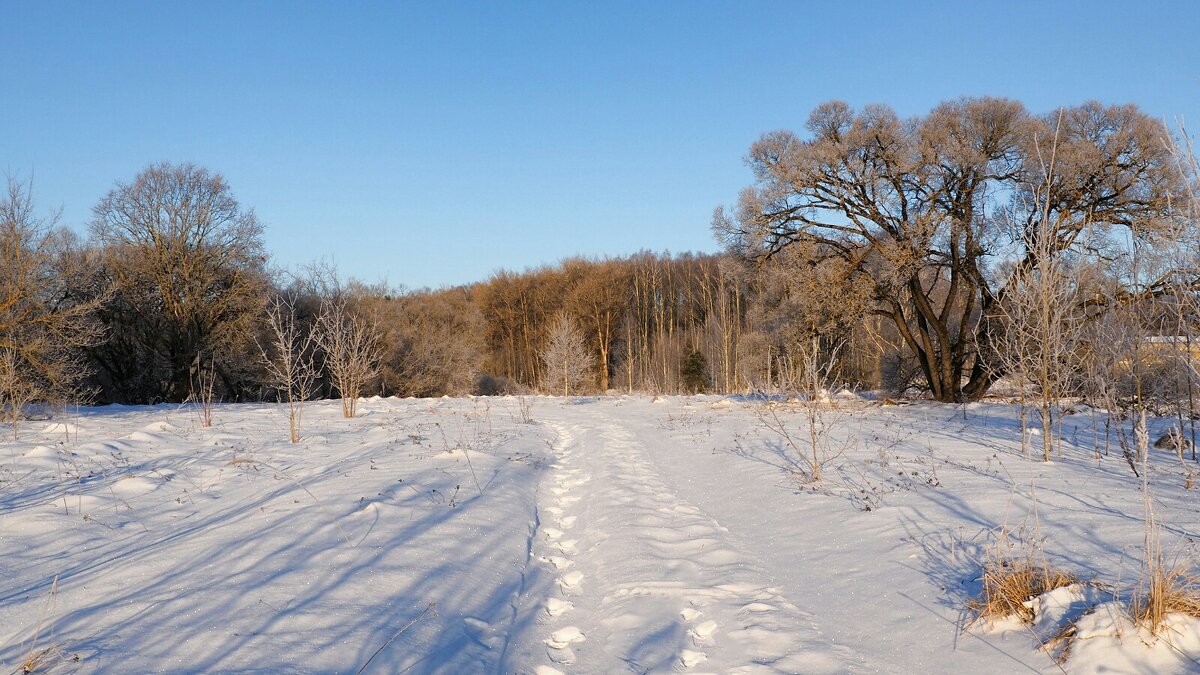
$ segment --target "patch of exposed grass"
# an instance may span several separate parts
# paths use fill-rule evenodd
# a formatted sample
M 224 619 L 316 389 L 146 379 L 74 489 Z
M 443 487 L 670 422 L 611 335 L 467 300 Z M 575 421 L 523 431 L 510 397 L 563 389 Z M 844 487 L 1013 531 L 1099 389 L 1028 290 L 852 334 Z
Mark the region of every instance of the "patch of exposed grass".
M 1047 592 L 1076 583 L 1079 579 L 1071 573 L 1040 566 L 1027 559 L 997 559 L 987 563 L 984 568 L 982 597 L 973 600 L 968 603 L 969 608 L 977 614 L 977 620 L 992 621 L 1017 615 L 1026 625 L 1034 621 L 1034 612 L 1029 601 Z
M 1145 581 L 1144 592 L 1135 596 L 1130 608 L 1135 621 L 1155 634 L 1161 629 L 1168 615 L 1178 613 L 1200 618 L 1200 577 L 1194 570 L 1184 567 L 1168 568 L 1158 564 L 1153 568 Z

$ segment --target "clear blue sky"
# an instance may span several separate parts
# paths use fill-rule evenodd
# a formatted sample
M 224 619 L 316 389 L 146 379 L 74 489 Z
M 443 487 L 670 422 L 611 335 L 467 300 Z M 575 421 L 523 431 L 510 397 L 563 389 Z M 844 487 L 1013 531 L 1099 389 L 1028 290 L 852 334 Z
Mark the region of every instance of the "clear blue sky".
M 970 94 L 1016 97 L 1038 113 L 1093 98 L 1112 103 L 1135 102 L 1155 116 L 1184 116 L 1200 128 L 1200 3 L 1190 2 L 664 2 L 430 3 L 292 2 L 52 2 L 0 0 L 0 170 L 35 178 L 35 194 L 43 205 L 62 208 L 65 223 L 83 230 L 95 202 L 118 180 L 128 180 L 149 163 L 194 161 L 226 175 L 239 199 L 260 214 L 270 252 L 285 266 L 331 257 L 346 276 L 413 287 L 450 285 L 483 279 L 500 267 L 519 269 L 573 255 L 624 255 L 641 249 L 714 250 L 708 222 L 715 205 L 732 202 L 751 177 L 741 158 L 760 133 L 779 128 L 801 129 L 810 109 L 827 99 L 889 103 L 903 115 L 924 113 L 941 100 Z

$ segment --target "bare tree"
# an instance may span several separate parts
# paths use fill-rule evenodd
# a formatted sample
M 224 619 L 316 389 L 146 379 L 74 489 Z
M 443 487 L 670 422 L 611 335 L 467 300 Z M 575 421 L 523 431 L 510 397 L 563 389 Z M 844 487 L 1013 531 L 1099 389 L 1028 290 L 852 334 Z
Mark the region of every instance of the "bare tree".
M 106 299 L 107 290 L 98 290 L 91 299 L 79 299 L 70 292 L 72 266 L 68 260 L 77 253 L 71 235 L 57 228 L 57 214 L 38 217 L 32 195 L 32 186 L 10 177 L 0 200 L 0 411 L 12 423 L 14 434 L 25 407 L 34 402 L 61 403 L 78 398 L 87 369 L 81 350 L 100 341 L 104 333 L 93 317 L 97 306 Z
M 314 337 L 312 332 L 305 332 L 298 323 L 293 303 L 283 299 L 276 299 L 267 310 L 267 339 L 258 345 L 268 378 L 267 383 L 278 392 L 280 401 L 286 403 L 291 443 L 299 443 L 303 404 L 313 395 L 316 373 L 313 358 Z
M 1035 139 L 1050 137 L 1054 118 L 1030 116 L 1019 102 L 984 97 L 943 103 L 923 117 L 903 121 L 886 106 L 869 106 L 858 113 L 842 102 L 823 103 L 809 117 L 807 141 L 785 130 L 767 134 L 751 147 L 749 160 L 758 183 L 744 192 L 733 215 L 718 208 L 713 228 L 732 252 L 754 259 L 768 258 L 799 242 L 815 246 L 822 256 L 839 259 L 846 267 L 846 278 L 867 278 L 872 285 L 873 311 L 890 320 L 919 365 L 933 397 L 944 402 L 980 398 L 1004 372 L 991 343 L 1001 322 L 998 315 L 1011 280 L 1025 274 L 1036 262 L 1032 257 L 1018 258 L 1003 277 L 994 273 L 1006 253 L 994 214 L 1042 174 Z M 1056 171 L 1043 200 L 1019 200 L 1032 207 L 1008 219 L 1030 230 L 1046 225 L 1052 250 L 1082 252 L 1079 243 L 1087 232 L 1140 224 L 1147 233 L 1168 216 L 1170 204 L 1182 190 L 1161 137 L 1161 125 L 1133 106 L 1106 106 L 1093 102 L 1063 110 Z
M 1018 227 L 1018 233 L 1023 249 L 1022 259 L 1030 262 L 1019 267 L 1009 280 L 1004 301 L 998 308 L 1004 318 L 1003 343 L 996 351 L 1004 369 L 1035 389 L 1037 406 L 1040 418 L 1043 460 L 1049 462 L 1058 439 L 1054 427 L 1061 398 L 1067 394 L 1071 383 L 1079 380 L 1075 374 L 1080 367 L 1086 317 L 1082 295 L 1077 287 L 1078 278 L 1073 273 L 1066 259 L 1067 255 L 1055 242 L 1050 219 L 1049 187 L 1054 184 L 1057 153 L 1057 128 L 1054 142 L 1046 148 L 1043 178 L 1026 193 L 1041 203 L 1042 214 L 1031 227 Z
M 564 397 L 568 396 L 573 388 L 577 389 L 585 383 L 590 375 L 594 358 L 588 349 L 581 333 L 573 319 L 565 314 L 559 314 L 551 324 L 547 343 L 539 355 L 544 364 L 544 385 L 547 390 L 562 389 Z
M 378 375 L 382 355 L 377 324 L 350 312 L 344 302 L 327 301 L 323 304 L 314 334 L 316 343 L 323 353 L 325 365 L 333 385 L 341 397 L 343 416 L 347 418 L 355 418 L 358 401 L 368 383 Z
M 619 325 L 620 318 L 628 303 L 629 289 L 628 271 L 618 261 L 603 261 L 593 263 L 584 267 L 581 278 L 571 291 L 569 300 L 583 320 L 596 344 L 598 355 L 596 372 L 599 378 L 599 389 L 605 393 L 609 387 L 609 373 L 611 365 L 611 350 Z
M 110 342 L 92 352 L 114 397 L 136 400 L 184 400 L 188 395 L 199 352 L 218 355 L 216 367 L 224 379 L 254 352 L 252 334 L 268 294 L 261 226 L 252 210 L 241 206 L 223 177 L 191 164 L 164 164 L 149 166 L 130 183 L 119 183 L 93 208 L 92 234 L 108 255 L 105 265 L 117 287 L 117 295 L 104 309 L 106 323 L 114 327 Z

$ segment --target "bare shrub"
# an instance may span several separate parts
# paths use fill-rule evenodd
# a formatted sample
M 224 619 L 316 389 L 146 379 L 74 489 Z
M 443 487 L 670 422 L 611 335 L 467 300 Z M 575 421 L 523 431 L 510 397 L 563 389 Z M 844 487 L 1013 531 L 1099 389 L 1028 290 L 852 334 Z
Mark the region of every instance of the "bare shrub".
M 475 382 L 474 393 L 480 396 L 492 396 L 525 395 L 531 390 L 522 384 L 504 376 L 497 376 L 486 374 L 480 374 Z
M 533 424 L 534 420 L 532 412 L 532 402 L 525 396 L 517 396 L 517 405 L 521 423 L 526 424 Z
M 11 425 L 12 431 L 15 439 L 18 432 L 18 423 L 23 418 L 25 409 L 37 400 L 38 392 L 37 387 L 22 376 L 16 351 L 10 348 L 0 348 L 0 412 L 4 412 L 4 417 Z
M 323 305 L 314 333 L 316 345 L 323 351 L 325 365 L 333 385 L 340 395 L 343 414 L 347 419 L 356 416 L 357 403 L 368 383 L 378 375 L 382 353 L 377 325 L 363 317 L 352 314 L 344 303 L 327 301 Z
M 213 411 L 216 398 L 216 390 L 217 376 L 214 359 L 210 357 L 206 366 L 202 359 L 198 357 L 196 367 L 192 377 L 192 385 L 188 400 L 199 406 L 199 417 L 201 426 L 207 428 L 213 426 Z
M 268 385 L 277 390 L 280 401 L 286 403 L 291 443 L 299 443 L 303 404 L 313 395 L 316 375 L 313 359 L 314 333 L 303 331 L 298 323 L 293 303 L 283 299 L 276 299 L 270 306 L 267 313 L 267 338 L 258 345 L 266 371 Z
M 800 430 L 794 431 L 780 415 L 776 405 L 768 403 L 764 412 L 759 412 L 759 420 L 768 429 L 782 438 L 793 451 L 800 475 L 806 482 L 819 482 L 822 476 L 822 469 L 840 456 L 845 448 L 836 444 L 832 438 L 832 432 L 837 427 L 842 416 L 829 395 L 833 385 L 833 373 L 836 357 L 824 358 L 819 337 L 813 336 L 793 351 L 801 366 L 799 370 L 803 392 L 800 403 L 803 422 Z

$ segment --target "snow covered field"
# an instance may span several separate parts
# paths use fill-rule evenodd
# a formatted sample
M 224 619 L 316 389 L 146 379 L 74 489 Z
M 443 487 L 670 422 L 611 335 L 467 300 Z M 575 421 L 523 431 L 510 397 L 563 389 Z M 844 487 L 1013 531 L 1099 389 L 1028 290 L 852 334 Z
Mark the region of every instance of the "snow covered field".
M 572 673 L 644 672 L 951 673 L 1063 672 L 1041 643 L 1089 607 L 1137 591 L 1143 536 L 1141 488 L 1114 444 L 1104 457 L 1103 420 L 1085 410 L 1065 420 L 1063 456 L 1048 464 L 1023 457 L 1016 409 L 1001 404 L 884 406 L 858 399 L 839 402 L 830 462 L 817 489 L 797 481 L 795 451 L 764 423 L 765 402 L 722 397 L 667 398 L 625 397 L 532 399 L 364 400 L 358 419 L 342 419 L 337 401 L 306 405 L 302 443 L 288 444 L 286 418 L 275 405 L 219 406 L 214 427 L 201 428 L 195 409 L 174 406 L 89 408 L 25 426 L 17 440 L 0 440 L 0 666 L 9 673 L 46 648 L 41 665 L 51 672 L 307 672 Z M 1031 539 L 1043 536 L 1048 560 L 1093 584 L 1052 594 L 1033 627 L 972 625 L 967 603 L 980 593 L 981 564 L 1004 524 Z M 1200 627 L 1192 620 L 1173 623 L 1169 644 L 1136 631 L 1106 604 L 1083 621 L 1063 667 L 1069 672 L 1186 672 L 1200 670 Z M 1200 525 L 1195 492 L 1185 489 L 1185 465 L 1169 452 L 1155 451 L 1151 480 L 1168 556 L 1186 556 Z M 802 412 L 783 404 L 778 417 L 794 431 L 803 429 Z

